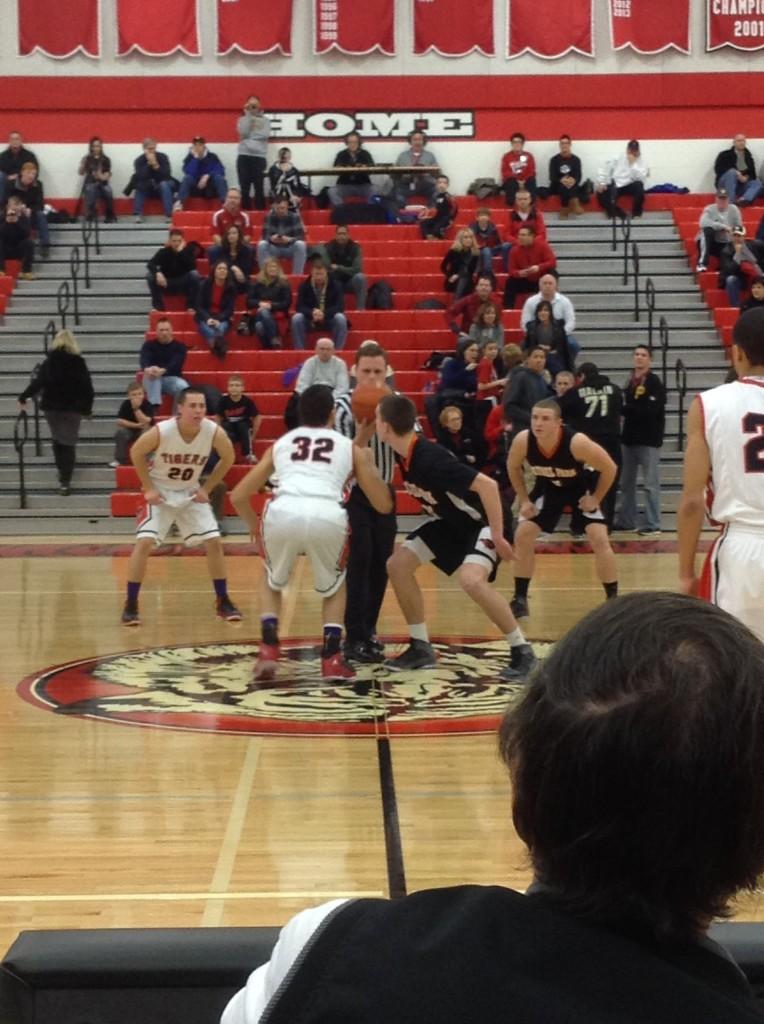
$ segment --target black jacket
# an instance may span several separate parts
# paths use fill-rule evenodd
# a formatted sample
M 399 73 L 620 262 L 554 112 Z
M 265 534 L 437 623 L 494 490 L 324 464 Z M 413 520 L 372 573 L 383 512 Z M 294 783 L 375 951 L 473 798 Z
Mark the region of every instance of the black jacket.
M 179 278 L 196 269 L 196 261 L 192 250 L 188 245 L 177 252 L 169 246 L 162 246 L 147 263 L 147 267 L 151 274 L 156 275 L 159 271 L 168 279 Z
M 502 400 L 505 410 L 505 416 L 507 420 L 512 422 L 514 434 L 530 426 L 531 409 L 539 401 L 553 396 L 553 392 L 547 383 L 543 375 L 538 374 L 526 367 L 520 366 L 513 371 L 507 384 Z
M 210 311 L 210 306 L 212 299 L 213 280 L 208 277 L 200 283 L 195 306 L 196 316 L 203 321 L 210 319 L 214 315 Z M 229 281 L 224 288 L 221 300 L 221 309 L 213 318 L 223 321 L 230 321 L 233 315 L 236 296 L 236 288 Z
M 333 166 L 346 168 L 357 167 L 361 168 L 358 173 L 351 173 L 338 176 L 336 184 L 359 185 L 369 185 L 371 181 L 369 174 L 363 171 L 363 168 L 374 167 L 374 160 L 370 153 L 363 148 L 359 148 L 356 152 L 351 154 L 350 150 L 344 149 L 336 155 Z
M 727 171 L 737 167 L 737 152 L 733 146 L 720 152 L 717 156 L 715 161 L 714 168 L 715 180 L 717 184 L 720 177 Z M 746 147 L 744 151 L 746 170 L 745 172 L 751 181 L 756 178 L 756 170 L 751 152 Z
M 650 371 L 638 385 L 632 377 L 627 383 L 624 389 L 622 444 L 630 446 L 662 447 L 665 424 L 665 406 L 666 396 L 664 387 L 659 377 Z
M 171 180 L 171 171 L 169 159 L 166 154 L 157 152 L 156 156 L 158 165 L 157 169 L 151 168 L 144 153 L 134 161 L 134 174 L 131 180 L 134 188 L 145 191 L 150 185 Z
M 330 277 L 327 283 L 324 310 L 324 323 L 329 323 L 336 314 L 344 311 L 344 298 L 343 291 L 340 285 Z M 312 319 L 312 313 L 314 309 L 319 308 L 320 303 L 312 284 L 311 278 L 307 278 L 300 286 L 297 294 L 296 305 L 296 312 L 302 313 L 310 323 Z
M 92 412 L 94 393 L 90 373 L 82 356 L 73 354 L 61 349 L 54 349 L 36 369 L 33 379 L 19 397 L 21 402 L 42 391 L 40 405 L 43 410 L 50 410 L 76 412 L 88 417 Z
M 479 255 L 466 250 L 458 250 L 451 248 L 446 253 L 441 262 L 440 269 L 445 278 L 444 287 L 446 291 L 455 291 L 459 281 L 453 282 L 448 279 L 455 274 L 459 276 L 469 278 L 471 286 L 477 273 L 480 259 Z
M 0 173 L 7 175 L 18 175 L 24 163 L 32 163 L 38 167 L 38 161 L 34 153 L 22 147 L 15 155 L 10 148 L 6 148 L 4 151 L 0 152 Z
M 553 329 L 551 350 L 556 352 L 564 368 L 569 371 L 573 371 L 575 359 L 570 350 L 563 320 L 554 319 L 552 323 Z M 538 321 L 534 320 L 529 323 L 526 330 L 526 335 L 522 345 L 523 351 L 527 352 L 541 344 L 538 340 Z
M 164 344 L 155 339 L 145 341 L 141 349 L 139 360 L 140 367 L 144 369 L 149 366 L 157 366 L 163 368 L 168 376 L 177 377 L 181 376 L 188 349 L 181 341 L 173 340 Z
M 36 180 L 31 186 L 22 186 L 18 178 L 11 186 L 7 193 L 6 198 L 16 197 L 33 212 L 39 212 L 43 210 L 44 206 L 44 194 L 42 182 Z
M 255 280 L 249 287 L 247 302 L 248 309 L 254 310 L 260 301 L 271 301 L 271 312 L 288 312 L 292 299 L 291 289 L 288 282 L 278 280 L 272 284 L 268 284 Z

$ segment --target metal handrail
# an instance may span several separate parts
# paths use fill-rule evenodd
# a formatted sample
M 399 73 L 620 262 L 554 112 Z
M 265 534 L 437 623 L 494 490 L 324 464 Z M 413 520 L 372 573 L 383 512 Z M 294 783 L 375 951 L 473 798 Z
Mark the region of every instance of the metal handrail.
M 623 258 L 623 284 L 626 285 L 629 283 L 629 269 L 628 265 L 629 245 L 631 230 L 631 218 L 627 216 L 621 219 L 621 231 L 624 239 Z
M 661 316 L 659 322 L 659 339 L 661 347 L 661 369 L 662 381 L 665 389 L 667 380 L 667 367 L 669 343 L 669 328 L 665 317 Z
M 634 317 L 637 322 L 640 320 L 639 295 L 639 286 L 640 260 L 639 249 L 635 241 L 631 248 L 631 259 L 634 277 Z
M 614 182 L 610 182 L 608 186 L 608 190 L 610 194 L 610 200 L 609 204 L 612 215 L 611 217 L 612 223 L 612 233 L 611 248 L 613 252 L 617 252 L 617 217 L 614 212 L 613 213 L 616 203 L 616 190 Z
M 78 294 L 78 277 L 82 264 L 79 246 L 75 245 L 72 249 L 70 255 L 70 276 L 72 281 L 72 285 L 74 312 L 74 321 L 76 326 L 80 325 Z
M 100 256 L 100 246 L 99 223 L 96 214 L 82 220 L 81 225 L 81 229 L 84 253 L 84 280 L 86 289 L 90 289 L 91 285 L 90 268 L 90 259 L 91 239 L 93 239 L 96 254 Z
M 648 348 L 652 356 L 653 350 L 653 320 L 656 301 L 656 290 L 652 278 L 647 277 L 645 284 L 645 299 L 648 316 Z
M 57 309 L 61 319 L 62 329 L 66 329 L 66 316 L 71 300 L 71 290 L 67 279 L 61 282 L 57 291 Z
M 57 332 L 55 321 L 51 318 L 48 322 L 43 332 L 43 349 L 45 354 L 48 354 L 50 342 L 54 339 Z
M 14 447 L 18 456 L 19 476 L 19 486 L 20 508 L 27 509 L 27 499 L 25 475 L 24 446 L 28 438 L 28 413 L 23 409 L 19 411 L 14 424 L 13 441 Z
M 679 402 L 679 420 L 677 450 L 682 452 L 684 445 L 684 405 L 687 388 L 687 369 L 681 358 L 678 358 L 675 365 L 675 381 Z

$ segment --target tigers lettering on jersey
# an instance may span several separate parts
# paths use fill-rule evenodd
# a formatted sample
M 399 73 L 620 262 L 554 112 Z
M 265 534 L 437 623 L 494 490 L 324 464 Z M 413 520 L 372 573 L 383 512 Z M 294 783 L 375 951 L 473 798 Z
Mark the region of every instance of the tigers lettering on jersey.
M 176 465 L 180 464 L 201 465 L 205 465 L 209 457 L 204 455 L 187 453 L 160 452 L 156 455 L 162 463 Z
M 157 424 L 159 439 L 149 474 L 155 485 L 172 490 L 193 490 L 197 484 L 211 453 L 216 432 L 218 428 L 216 423 L 209 419 L 202 420 L 195 436 L 187 442 L 180 433 L 177 419 L 173 418 Z

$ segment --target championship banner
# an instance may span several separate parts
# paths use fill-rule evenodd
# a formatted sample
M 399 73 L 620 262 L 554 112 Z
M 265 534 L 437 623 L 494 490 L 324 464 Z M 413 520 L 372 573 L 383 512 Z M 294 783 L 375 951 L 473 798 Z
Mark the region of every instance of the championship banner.
M 117 0 L 117 14 L 118 56 L 125 56 L 135 49 L 147 56 L 165 56 L 181 51 L 190 56 L 200 56 L 199 38 L 197 23 L 197 0 L 163 0 L 159 3 L 148 3 L 144 0 Z
M 642 54 L 655 54 L 673 48 L 685 54 L 690 54 L 689 22 L 690 18 L 690 0 L 674 0 L 670 4 L 664 0 L 610 0 L 610 25 L 613 50 L 628 48 Z
M 756 50 L 764 47 L 764 0 L 707 0 L 707 52 L 726 46 L 742 50 Z
M 433 50 L 442 56 L 464 56 L 476 50 L 487 56 L 494 56 L 493 0 L 471 0 L 469 7 L 469 16 L 465 17 L 464 0 L 414 0 L 414 50 L 418 55 Z
M 558 0 L 508 0 L 509 12 L 508 57 L 513 58 L 529 52 L 538 57 L 550 59 L 559 58 L 572 51 L 588 56 L 593 56 L 593 17 L 592 0 L 567 0 L 563 7 Z
M 323 54 L 335 49 L 349 55 L 363 55 L 378 50 L 387 55 L 394 55 L 395 0 L 315 0 L 314 13 L 314 54 Z
M 265 4 L 260 0 L 217 0 L 217 55 L 224 55 L 235 50 L 248 55 L 263 55 L 278 50 L 282 55 L 291 56 L 292 0 L 280 0 L 276 3 Z
M 38 51 L 50 57 L 60 59 L 67 58 L 78 52 L 94 58 L 100 56 L 99 9 L 98 0 L 69 0 L 65 3 L 52 4 L 47 0 L 18 0 L 18 51 L 20 56 L 26 56 Z

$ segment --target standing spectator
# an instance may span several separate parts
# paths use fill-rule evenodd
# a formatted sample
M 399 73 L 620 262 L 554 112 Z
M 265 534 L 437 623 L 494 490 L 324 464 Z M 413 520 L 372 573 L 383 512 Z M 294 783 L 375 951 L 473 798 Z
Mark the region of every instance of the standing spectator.
M 270 195 L 273 201 L 278 197 L 287 197 L 291 209 L 299 209 L 301 199 L 311 195 L 310 190 L 302 181 L 298 170 L 292 162 L 292 153 L 288 147 L 282 147 L 278 152 L 277 160 L 271 166 L 268 171 L 268 175 L 270 187 Z
M 361 245 L 350 238 L 349 227 L 342 225 L 337 225 L 335 233 L 335 238 L 319 247 L 319 252 L 331 278 L 342 288 L 344 293 L 353 292 L 356 300 L 356 309 L 360 311 L 365 310 L 367 290 L 367 279 L 363 272 L 363 255 Z
M 76 460 L 76 448 L 82 416 L 91 416 L 94 394 L 90 373 L 72 331 L 65 329 L 57 333 L 51 345 L 51 351 L 38 367 L 31 382 L 18 398 L 20 408 L 25 409 L 27 399 L 42 391 L 40 403 L 51 432 L 54 458 L 59 477 L 61 495 L 69 495 L 71 482 Z
M 472 230 L 468 228 L 463 228 L 456 233 L 454 241 L 441 262 L 440 269 L 444 276 L 444 289 L 448 292 L 453 292 L 455 300 L 461 298 L 474 290 L 474 284 L 481 262 L 480 249 Z
M 33 271 L 34 246 L 31 237 L 31 230 L 29 220 L 25 215 L 21 203 L 14 199 L 8 200 L 0 227 L 0 276 L 5 276 L 5 261 L 8 259 L 21 261 L 21 269 L 20 278 L 26 280 L 33 280 L 36 276 Z
M 307 248 L 305 240 L 305 231 L 299 212 L 289 209 L 289 200 L 285 197 L 277 197 L 264 220 L 262 230 L 262 238 L 257 247 L 257 260 L 261 268 L 269 257 L 280 259 L 291 259 L 293 275 L 303 274 L 306 260 Z
M 115 443 L 114 459 L 108 464 L 113 468 L 130 464 L 129 449 L 134 440 L 140 436 L 154 424 L 154 410 L 147 397 L 142 383 L 133 380 L 127 387 L 127 398 L 121 403 L 117 415 L 117 428 L 114 439 Z
M 217 155 L 207 149 L 205 139 L 201 136 L 197 136 L 192 139 L 190 150 L 184 159 L 182 167 L 183 175 L 174 208 L 179 211 L 183 209 L 183 204 L 194 191 L 206 198 L 217 195 L 222 204 L 226 198 L 227 186 L 224 167 Z
M 618 157 L 611 159 L 598 173 L 598 182 L 596 189 L 598 202 L 608 218 L 615 216 L 626 218 L 626 211 L 617 204 L 617 199 L 624 195 L 631 195 L 633 200 L 632 217 L 637 218 L 642 216 L 644 201 L 645 183 L 650 171 L 642 159 L 640 145 L 637 140 L 633 139 L 628 142 L 625 153 Z
M 573 154 L 570 135 L 564 134 L 559 138 L 559 153 L 551 158 L 549 164 L 550 194 L 559 196 L 561 205 L 560 216 L 563 220 L 568 217 L 570 212 L 578 216 L 585 212 L 581 204 L 581 184 L 583 175 L 580 158 Z
M 244 244 L 241 228 L 233 223 L 228 229 L 221 245 L 211 247 L 208 251 L 208 257 L 210 264 L 222 261 L 228 264 L 232 281 L 238 293 L 243 293 L 247 290 L 254 265 L 255 259 L 254 251 L 251 246 Z
M 476 239 L 481 254 L 481 271 L 491 275 L 493 256 L 501 256 L 502 270 L 507 273 L 509 253 L 511 249 L 511 243 L 502 241 L 498 227 L 491 219 L 489 208 L 482 207 L 477 210 L 475 221 L 469 225 Z
M 327 337 L 317 339 L 315 354 L 307 359 L 302 365 L 295 386 L 295 392 L 299 395 L 312 386 L 319 384 L 324 385 L 332 389 L 335 400 L 349 391 L 349 377 L 347 367 L 343 359 L 335 355 L 335 347 L 331 339 Z
M 21 133 L 13 131 L 9 134 L 8 147 L 0 153 L 0 205 L 5 203 L 7 196 L 7 186 L 16 182 L 22 167 L 26 163 L 33 163 L 37 168 L 39 164 L 34 153 L 24 147 Z
M 348 331 L 348 324 L 344 312 L 344 295 L 339 285 L 330 279 L 320 256 L 311 258 L 311 268 L 309 277 L 301 284 L 296 297 L 296 311 L 291 320 L 291 331 L 294 349 L 305 349 L 307 334 L 311 332 L 330 333 L 335 348 L 339 351 L 344 347 Z
M 173 183 L 170 162 L 166 154 L 158 152 L 156 141 L 147 137 L 142 143 L 143 153 L 134 162 L 134 173 L 131 183 L 135 190 L 133 210 L 136 224 L 142 222 L 146 197 L 158 197 L 161 201 L 166 219 L 171 221 L 173 202 Z
M 507 238 L 511 246 L 516 243 L 520 229 L 525 226 L 533 228 L 537 239 L 546 241 L 547 235 L 546 226 L 543 215 L 536 205 L 530 192 L 524 188 L 520 188 L 516 193 L 514 203 L 508 219 Z
M 499 349 L 503 348 L 505 334 L 503 325 L 501 321 L 501 308 L 490 300 L 478 306 L 476 316 L 469 329 L 468 335 L 482 347 L 490 343 L 496 344 Z
M 535 200 L 537 186 L 536 181 L 536 170 L 535 159 L 531 153 L 525 150 L 525 136 L 519 132 L 515 132 L 510 139 L 511 149 L 502 157 L 501 170 L 502 187 L 505 193 L 507 207 L 513 206 L 517 191 L 522 187 L 526 189 Z
M 666 393 L 661 380 L 651 369 L 652 361 L 647 346 L 637 345 L 633 354 L 633 372 L 624 389 L 622 444 L 622 471 L 620 483 L 620 494 L 613 529 L 633 531 L 637 521 L 637 474 L 641 467 L 645 497 L 644 526 L 637 531 L 641 536 L 657 536 L 661 531 L 660 472 L 660 451 L 664 437 Z
M 290 285 L 278 260 L 272 257 L 266 260 L 257 276 L 250 286 L 247 301 L 248 316 L 246 322 L 242 320 L 240 327 L 241 333 L 256 334 L 265 349 L 281 349 L 276 313 L 287 314 L 291 305 L 292 297 Z
M 530 427 L 532 407 L 539 401 L 552 397 L 552 390 L 547 382 L 545 371 L 546 353 L 540 346 L 528 352 L 523 365 L 516 367 L 511 373 L 502 400 L 505 411 L 505 418 L 513 424 L 513 435 Z
M 734 137 L 732 146 L 717 155 L 714 166 L 715 183 L 717 188 L 725 189 L 732 202 L 740 206 L 748 205 L 754 202 L 764 187 L 757 177 L 753 156 L 747 147 L 745 134 L 739 133 Z
M 555 318 L 552 305 L 546 298 L 537 303 L 534 318 L 527 324 L 523 350 L 530 351 L 539 347 L 543 348 L 546 354 L 546 367 L 553 378 L 562 370 L 573 371 L 575 358 L 566 333 L 564 321 Z
M 720 257 L 724 246 L 731 241 L 732 229 L 743 226 L 738 206 L 730 203 L 729 194 L 725 188 L 718 188 L 716 194 L 715 202 L 706 206 L 702 212 L 699 223 L 699 231 L 696 237 L 697 253 L 696 272 L 702 272 L 707 269 L 709 257 L 713 256 Z
M 404 168 L 427 167 L 430 171 L 407 174 L 395 174 L 391 179 L 393 197 L 398 207 L 405 207 L 415 195 L 424 197 L 428 204 L 432 202 L 436 189 L 436 174 L 440 169 L 436 158 L 432 152 L 426 149 L 428 139 L 424 131 L 414 130 L 408 136 L 409 147 L 397 156 L 395 166 Z
M 236 296 L 236 290 L 230 275 L 228 265 L 225 261 L 221 260 L 214 264 L 208 276 L 199 285 L 196 300 L 195 318 L 198 332 L 208 345 L 211 351 L 222 360 L 227 353 L 227 342 L 225 336 L 229 329 L 233 315 Z
M 193 309 L 200 280 L 193 251 L 185 243 L 183 232 L 178 229 L 172 229 L 169 233 L 167 244 L 160 248 L 147 264 L 147 281 L 151 295 L 153 309 L 163 311 L 165 307 L 164 302 L 164 294 L 184 294 L 187 309 Z
M 354 131 L 347 134 L 344 139 L 345 148 L 337 153 L 334 160 L 333 166 L 343 168 L 358 168 L 358 170 L 338 176 L 336 184 L 329 189 L 329 196 L 332 206 L 336 206 L 352 197 L 356 197 L 367 200 L 372 194 L 373 190 L 369 174 L 366 168 L 374 167 L 374 160 L 370 153 L 362 147 L 361 136 Z
M 220 246 L 228 228 L 235 223 L 241 230 L 244 241 L 249 245 L 250 239 L 250 219 L 248 213 L 241 208 L 241 191 L 235 187 L 231 187 L 227 191 L 224 203 L 220 210 L 216 211 L 212 218 L 213 244 Z
M 507 383 L 507 376 L 499 377 L 499 370 L 504 366 L 499 356 L 499 344 L 494 340 L 488 339 L 479 346 L 480 359 L 477 370 L 477 398 L 479 405 L 479 420 L 483 424 L 492 408 L 498 403 Z
M 474 292 L 454 302 L 445 312 L 444 316 L 449 329 L 456 335 L 467 335 L 476 317 L 480 307 L 489 302 L 500 308 L 501 304 L 501 297 L 493 292 L 494 280 L 492 276 L 481 273 L 477 279 Z
M 423 238 L 428 240 L 444 238 L 446 232 L 450 227 L 458 212 L 458 207 L 456 202 L 449 192 L 449 178 L 444 175 L 439 175 L 436 180 L 436 189 L 435 194 L 428 208 L 419 214 L 420 228 Z
M 754 239 L 747 239 L 744 225 L 733 229 L 730 241 L 722 248 L 720 256 L 719 285 L 725 288 L 730 306 L 739 308 L 744 297 L 747 298 L 751 283 L 755 278 L 764 275 L 764 243 Z
M 517 244 L 513 245 L 509 261 L 509 270 L 504 293 L 504 308 L 513 309 L 518 295 L 537 292 L 540 278 L 551 271 L 556 267 L 556 256 L 546 241 L 537 239 L 532 227 L 524 226 L 519 229 Z
M 88 152 L 81 160 L 78 173 L 83 177 L 83 191 L 86 219 L 97 217 L 97 204 L 99 199 L 103 201 L 105 209 L 105 223 L 115 223 L 117 218 L 114 212 L 113 195 L 111 184 L 111 161 L 103 151 L 103 144 L 100 137 L 94 136 L 89 141 Z
M 271 129 L 270 120 L 264 113 L 258 97 L 253 95 L 249 97 L 243 109 L 243 115 L 238 119 L 237 128 L 239 139 L 237 162 L 237 172 L 245 211 L 251 209 L 251 190 L 255 192 L 255 205 L 258 210 L 265 210 L 265 201 L 264 180 L 267 163 L 267 147 Z
M 156 326 L 156 338 L 144 341 L 140 352 L 139 361 L 144 389 L 154 413 L 159 413 L 163 394 L 169 394 L 175 400 L 182 391 L 189 387 L 188 382 L 181 376 L 187 353 L 186 345 L 174 339 L 171 321 L 165 317 L 158 320 Z
M 253 452 L 253 446 L 261 424 L 262 419 L 255 402 L 244 393 L 244 380 L 239 374 L 233 374 L 228 379 L 228 392 L 223 395 L 218 407 L 217 419 L 233 445 L 238 444 L 243 458 L 247 463 L 256 463 L 257 459 Z M 210 470 L 215 467 L 213 463 L 206 468 Z
M 50 241 L 49 228 L 45 212 L 45 203 L 42 183 L 38 179 L 38 172 L 37 165 L 31 162 L 23 164 L 19 174 L 14 183 L 7 187 L 8 198 L 16 198 L 23 204 L 24 212 L 37 232 L 42 256 L 47 257 L 50 252 Z

